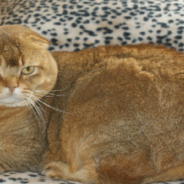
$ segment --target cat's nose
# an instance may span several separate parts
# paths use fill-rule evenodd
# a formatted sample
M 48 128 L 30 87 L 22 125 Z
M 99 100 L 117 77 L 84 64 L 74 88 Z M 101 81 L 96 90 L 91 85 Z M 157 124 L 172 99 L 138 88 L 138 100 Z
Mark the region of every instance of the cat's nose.
M 7 86 L 5 87 L 9 88 L 10 92 L 13 93 L 13 92 L 17 86 Z

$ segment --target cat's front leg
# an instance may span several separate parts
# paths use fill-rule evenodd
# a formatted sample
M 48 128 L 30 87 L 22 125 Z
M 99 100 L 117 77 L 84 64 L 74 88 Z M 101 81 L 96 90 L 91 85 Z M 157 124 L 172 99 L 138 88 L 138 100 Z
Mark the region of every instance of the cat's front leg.
M 81 169 L 76 172 L 71 172 L 70 169 L 69 165 L 63 162 L 59 161 L 54 161 L 56 162 L 50 162 L 45 168 L 42 173 L 49 177 L 53 178 L 69 180 L 77 181 L 88 184 L 97 184 L 99 183 L 97 178 L 97 173 L 94 167 L 86 166 L 82 167 Z

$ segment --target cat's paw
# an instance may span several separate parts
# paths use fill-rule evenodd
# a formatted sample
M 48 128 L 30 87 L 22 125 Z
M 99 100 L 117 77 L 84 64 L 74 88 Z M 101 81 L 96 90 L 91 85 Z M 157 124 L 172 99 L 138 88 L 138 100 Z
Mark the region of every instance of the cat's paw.
M 46 166 L 42 172 L 42 174 L 43 174 L 51 178 L 64 179 L 68 179 L 67 175 L 68 169 L 68 165 L 60 161 L 54 161 L 56 162 L 51 162 L 48 164 Z

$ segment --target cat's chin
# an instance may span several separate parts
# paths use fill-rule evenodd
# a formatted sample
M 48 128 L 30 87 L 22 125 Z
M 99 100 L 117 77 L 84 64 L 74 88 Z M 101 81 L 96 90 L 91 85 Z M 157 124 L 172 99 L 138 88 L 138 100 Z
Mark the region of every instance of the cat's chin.
M 21 107 L 29 105 L 27 104 L 29 103 L 25 100 L 20 100 L 22 101 L 18 100 L 17 101 L 11 102 L 7 102 L 5 103 L 0 101 L 0 106 L 13 107 Z

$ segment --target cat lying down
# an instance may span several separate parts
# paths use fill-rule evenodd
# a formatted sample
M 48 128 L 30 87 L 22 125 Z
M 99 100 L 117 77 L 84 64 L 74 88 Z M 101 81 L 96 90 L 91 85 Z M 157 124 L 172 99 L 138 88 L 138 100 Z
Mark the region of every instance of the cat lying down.
M 184 178 L 184 54 L 159 46 L 150 45 L 110 46 L 94 48 L 72 53 L 68 52 L 55 52 L 51 54 L 47 49 L 49 42 L 27 28 L 20 26 L 0 26 L 0 172 L 9 171 L 40 171 L 50 177 L 78 181 L 88 184 L 134 184 L 173 180 Z

